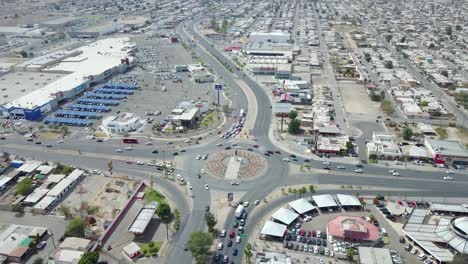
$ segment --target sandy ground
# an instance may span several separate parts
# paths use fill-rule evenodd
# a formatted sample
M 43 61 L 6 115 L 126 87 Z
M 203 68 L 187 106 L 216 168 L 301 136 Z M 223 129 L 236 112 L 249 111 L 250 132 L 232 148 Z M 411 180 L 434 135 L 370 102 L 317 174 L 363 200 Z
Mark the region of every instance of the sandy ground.
M 350 114 L 364 116 L 370 118 L 371 120 L 382 114 L 381 113 L 379 107 L 379 103 L 371 101 L 366 91 L 365 92 L 365 87 L 361 84 L 357 84 L 353 82 L 342 81 L 338 83 L 341 99 L 344 105 L 345 111 Z

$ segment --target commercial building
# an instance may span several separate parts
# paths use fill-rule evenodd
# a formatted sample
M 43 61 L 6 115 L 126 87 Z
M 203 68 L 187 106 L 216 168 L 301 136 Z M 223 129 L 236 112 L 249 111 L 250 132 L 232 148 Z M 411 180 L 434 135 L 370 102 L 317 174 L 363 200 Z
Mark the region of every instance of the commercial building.
M 133 66 L 136 60 L 130 54 L 134 45 L 129 38 L 109 38 L 96 41 L 82 47 L 72 50 L 63 50 L 37 57 L 14 66 L 17 75 L 27 75 L 31 72 L 40 72 L 40 74 L 51 74 L 61 77 L 41 87 L 42 84 L 37 82 L 32 86 L 41 88 L 31 89 L 29 85 L 26 87 L 16 87 L 3 96 L 9 100 L 0 104 L 0 115 L 21 117 L 31 121 L 35 121 L 39 120 L 58 106 L 60 102 L 74 97 L 88 89 L 91 85 L 103 82 L 114 74 L 120 73 L 126 71 L 129 67 Z M 22 90 L 29 90 L 26 94 L 17 92 L 17 89 Z
M 158 207 L 158 203 L 157 202 L 153 202 L 153 203 L 148 204 L 143 207 L 135 218 L 132 223 L 128 229 L 128 231 L 134 233 L 135 235 L 139 235 L 143 234 L 146 228 L 149 224 L 155 213 Z
M 349 195 L 337 194 L 338 201 L 342 208 L 346 210 L 360 210 L 362 207 L 362 205 L 358 198 L 355 196 Z
M 104 131 L 108 134 L 124 134 L 138 130 L 143 124 L 143 121 L 137 116 L 132 113 L 121 113 L 117 115 L 111 115 L 107 117 L 102 120 L 102 127 Z
M 438 140 L 434 139 L 426 138 L 424 142 L 425 147 L 428 149 L 430 155 L 436 163 L 443 163 L 451 165 L 452 164 L 468 164 L 468 152 L 465 147 L 461 143 L 457 141 L 447 140 Z
M 116 32 L 122 29 L 123 29 L 124 25 L 118 22 L 108 21 L 110 22 L 101 23 L 98 25 L 80 29 L 69 33 L 70 37 L 75 38 L 95 38 Z
M 390 250 L 386 248 L 363 247 L 358 247 L 359 259 L 359 263 L 362 264 L 393 264 L 392 258 L 390 254 Z
M 338 205 L 331 195 L 327 194 L 323 195 L 317 195 L 313 196 L 313 199 L 318 208 L 323 211 L 334 210 L 338 209 L 339 207 Z
M 309 213 L 315 210 L 316 209 L 314 205 L 313 205 L 305 199 L 304 198 L 300 198 L 302 199 L 299 199 L 289 203 L 289 207 L 290 207 L 299 214 L 302 215 L 306 213 Z
M 444 215 L 442 216 L 437 213 L 432 213 L 430 209 L 422 209 L 414 208 L 409 216 L 407 221 L 403 227 L 404 234 L 412 241 L 433 257 L 440 263 L 447 263 L 453 261 L 453 258 L 456 253 L 464 254 L 468 254 L 468 220 L 467 213 L 464 213 L 465 216 L 454 217 L 449 215 Z
M 38 227 L 17 225 L 11 225 L 3 231 L 0 235 L 0 255 L 6 257 L 8 262 L 12 262 L 23 263 L 25 259 L 33 248 L 28 247 L 30 243 L 37 235 L 39 238 L 43 238 L 47 233 L 47 229 L 42 227 Z
M 363 245 L 373 245 L 377 244 L 380 240 L 380 234 L 378 228 L 372 224 L 366 221 L 362 217 L 346 216 L 338 216 L 327 223 L 327 236 L 337 240 L 345 241 L 354 243 L 357 242 Z
M 288 209 L 284 208 L 280 208 L 271 216 L 274 220 L 278 221 L 287 225 L 289 225 L 298 218 L 299 214 L 296 213 Z
M 378 159 L 394 159 L 401 158 L 402 154 L 400 149 L 398 145 L 394 141 L 392 135 L 384 133 L 378 133 L 374 131 L 373 133 L 372 140 L 366 144 L 368 155 L 369 157 L 374 156 Z
M 263 238 L 267 238 L 270 237 L 275 239 L 282 238 L 284 235 L 287 229 L 287 225 L 282 224 L 271 221 L 266 221 L 266 222 L 261 231 L 261 234 Z
M 252 32 L 249 36 L 249 41 L 254 42 L 266 42 L 285 43 L 291 41 L 291 35 L 290 33 L 278 32 Z

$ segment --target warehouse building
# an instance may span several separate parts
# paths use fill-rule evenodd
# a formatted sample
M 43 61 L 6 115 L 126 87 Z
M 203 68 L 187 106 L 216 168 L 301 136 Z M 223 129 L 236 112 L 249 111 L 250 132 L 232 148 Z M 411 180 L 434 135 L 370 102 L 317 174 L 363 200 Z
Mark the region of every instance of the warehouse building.
M 135 47 L 129 38 L 109 38 L 102 39 L 71 51 L 59 51 L 32 59 L 15 66 L 16 71 L 21 70 L 26 72 L 15 74 L 22 74 L 26 75 L 30 72 L 40 72 L 40 74 L 54 74 L 61 77 L 50 83 L 47 83 L 40 88 L 29 90 L 26 94 L 16 92 L 22 90 L 26 91 L 30 86 L 24 88 L 16 87 L 6 94 L 2 90 L 3 98 L 8 98 L 8 102 L 2 101 L 0 107 L 0 115 L 7 116 L 14 116 L 27 119 L 25 120 L 37 121 L 56 108 L 60 102 L 72 98 L 88 89 L 91 85 L 103 82 L 114 74 L 117 74 L 125 71 L 135 63 L 135 58 L 131 56 L 129 47 Z M 39 87 L 42 83 L 36 82 L 35 87 Z
M 468 164 L 468 152 L 464 146 L 458 141 L 446 140 L 438 140 L 434 139 L 426 138 L 424 143 L 426 148 L 428 149 L 429 153 L 436 163 L 443 164 L 449 164 L 447 165 L 458 164 L 463 165 Z
M 291 39 L 291 35 L 290 33 L 278 32 L 252 32 L 249 36 L 249 41 L 254 42 L 267 42 L 284 43 L 289 42 Z

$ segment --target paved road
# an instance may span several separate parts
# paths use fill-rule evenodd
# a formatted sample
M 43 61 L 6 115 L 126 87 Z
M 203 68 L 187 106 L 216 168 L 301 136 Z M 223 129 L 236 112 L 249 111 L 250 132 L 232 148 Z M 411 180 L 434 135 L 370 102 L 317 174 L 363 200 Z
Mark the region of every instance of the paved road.
M 431 197 L 465 197 L 468 184 L 468 177 L 464 174 L 454 174 L 455 182 L 442 181 L 445 170 L 423 172 L 403 168 L 398 170 L 402 176 L 398 178 L 389 175 L 387 168 L 375 166 L 366 166 L 363 174 L 355 174 L 353 166 L 344 164 L 345 170 L 335 170 L 337 163 L 331 164 L 332 171 L 323 171 L 321 161 L 310 161 L 311 166 L 316 170 L 312 173 L 303 173 L 290 175 L 290 164 L 281 160 L 290 153 L 283 151 L 282 155 L 275 154 L 267 158 L 268 170 L 264 176 L 233 187 L 228 181 L 203 176 L 198 180 L 197 175 L 204 163 L 195 159 L 195 155 L 215 152 L 223 148 L 214 145 L 222 142 L 225 146 L 239 140 L 225 140 L 218 138 L 196 145 L 168 145 L 164 142 L 155 141 L 155 146 L 134 145 L 133 150 L 116 153 L 115 149 L 125 147 L 115 139 L 102 143 L 73 139 L 68 139 L 62 144 L 44 141 L 42 145 L 35 145 L 16 135 L 11 135 L 0 146 L 0 150 L 41 160 L 48 160 L 72 164 L 93 169 L 106 170 L 108 159 L 114 159 L 114 171 L 119 174 L 127 174 L 133 177 L 147 178 L 150 173 L 161 175 L 152 167 L 124 163 L 128 160 L 142 160 L 146 161 L 175 159 L 176 163 L 177 173 L 181 173 L 192 185 L 195 196 L 191 198 L 174 187 L 172 183 L 160 179 L 155 182 L 172 193 L 182 216 L 181 229 L 172 239 L 174 246 L 169 249 L 167 257 L 172 263 L 191 263 L 191 255 L 182 250 L 192 231 L 206 229 L 203 217 L 205 206 L 210 204 L 210 193 L 204 189 L 204 184 L 208 183 L 212 190 L 225 191 L 239 190 L 247 193 L 240 199 L 247 201 L 261 200 L 278 187 L 296 184 L 322 184 L 371 186 L 373 190 L 358 190 L 362 194 L 374 195 L 391 189 L 394 196 Z M 233 99 L 233 108 L 239 110 L 240 108 L 251 109 L 244 94 L 238 85 L 238 80 L 243 80 L 252 91 L 257 101 L 257 114 L 252 132 L 256 139 L 255 144 L 259 145 L 265 150 L 279 149 L 269 141 L 268 134 L 272 117 L 269 98 L 262 88 L 253 80 L 236 67 L 223 53 L 217 50 L 203 37 L 199 35 L 194 28 L 200 18 L 196 16 L 193 20 L 184 22 L 178 25 L 177 32 L 187 44 L 193 39 L 196 44 L 195 50 L 215 72 L 234 94 Z M 262 206 L 261 213 L 249 216 L 246 228 L 251 231 L 260 218 L 272 208 L 280 205 L 294 197 L 289 196 Z M 225 227 L 228 231 L 234 218 L 233 209 L 228 213 Z M 240 254 L 233 259 L 237 264 L 241 260 L 245 240 L 238 246 Z M 367 134 L 374 129 L 375 124 L 364 125 L 358 124 Z M 47 143 L 53 143 L 53 148 L 43 147 Z M 154 149 L 160 150 L 158 154 L 150 153 Z M 240 142 L 244 149 L 250 145 Z M 343 188 L 340 193 L 352 192 Z M 301 164 L 305 161 L 300 159 L 297 163 Z M 182 147 L 187 152 L 179 152 Z M 256 210 L 251 206 L 248 211 Z M 172 155 L 177 151 L 179 155 Z

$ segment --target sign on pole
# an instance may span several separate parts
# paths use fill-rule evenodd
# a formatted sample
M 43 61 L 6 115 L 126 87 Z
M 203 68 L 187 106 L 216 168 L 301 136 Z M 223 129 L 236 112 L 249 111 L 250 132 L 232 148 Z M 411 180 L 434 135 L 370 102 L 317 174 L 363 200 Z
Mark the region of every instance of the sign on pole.
M 215 89 L 217 92 L 217 104 L 219 107 L 220 103 L 220 92 L 222 89 L 222 85 L 220 84 L 215 84 Z

